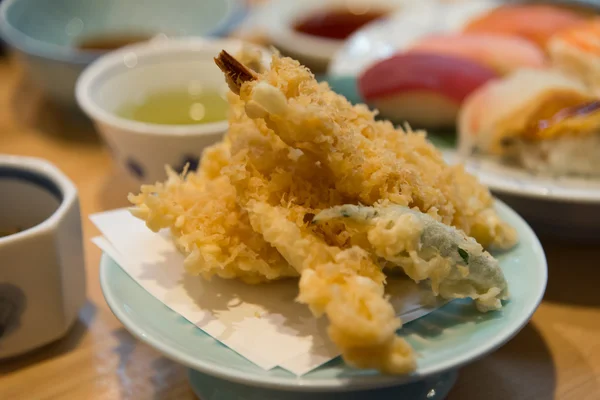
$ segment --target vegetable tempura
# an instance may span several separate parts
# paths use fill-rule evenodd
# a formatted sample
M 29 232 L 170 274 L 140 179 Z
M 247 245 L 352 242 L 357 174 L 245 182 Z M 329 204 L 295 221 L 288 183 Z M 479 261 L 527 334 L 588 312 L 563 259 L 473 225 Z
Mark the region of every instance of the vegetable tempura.
M 362 105 L 352 106 L 345 98 L 332 92 L 326 84 L 318 84 L 311 73 L 294 60 L 274 55 L 270 69 L 260 73 L 248 69 L 224 51 L 215 61 L 224 72 L 230 88 L 230 129 L 224 141 L 205 151 L 199 170 L 178 176 L 171 172 L 168 182 L 142 187 L 141 195 L 131 195 L 134 215 L 146 221 L 150 229 L 170 228 L 178 246 L 186 255 L 186 269 L 191 273 L 243 279 L 249 283 L 300 276 L 298 301 L 307 304 L 316 316 L 325 314 L 329 321 L 329 335 L 349 364 L 396 374 L 408 373 L 416 368 L 415 356 L 409 344 L 395 334 L 401 323 L 384 294 L 386 267 L 401 267 L 413 280 L 430 280 L 433 291 L 447 298 L 468 297 L 476 299 L 480 310 L 498 309 L 508 290 L 497 261 L 481 247 L 509 248 L 516 243 L 516 233 L 495 215 L 491 194 L 460 166 L 448 167 L 437 150 L 427 142 L 424 133 L 395 129 L 391 123 L 374 121 L 375 114 Z M 394 229 L 379 225 L 380 218 L 366 219 L 359 217 L 377 212 L 394 223 Z M 343 211 L 358 210 L 355 218 L 345 218 Z M 413 225 L 402 222 L 405 216 L 414 216 Z

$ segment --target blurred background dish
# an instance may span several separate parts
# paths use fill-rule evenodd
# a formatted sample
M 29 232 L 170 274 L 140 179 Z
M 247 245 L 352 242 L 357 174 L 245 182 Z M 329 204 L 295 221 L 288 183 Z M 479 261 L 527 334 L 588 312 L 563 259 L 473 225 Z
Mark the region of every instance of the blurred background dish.
M 150 39 L 155 36 L 216 36 L 228 34 L 244 16 L 244 0 L 176 0 L 169 2 L 154 0 L 105 0 L 101 1 L 87 0 L 4 0 L 0 6 L 0 33 L 3 39 L 15 52 L 33 81 L 55 100 L 66 105 L 74 105 L 74 86 L 79 73 L 96 58 L 108 51 L 126 44 Z
M 370 106 L 378 109 L 382 117 L 399 123 L 408 122 L 413 127 L 452 133 L 463 100 L 492 77 L 489 73 L 477 83 L 464 76 L 482 76 L 482 68 L 492 69 L 499 78 L 524 68 L 546 69 L 552 67 L 546 43 L 557 43 L 549 39 L 568 29 L 573 30 L 568 46 L 562 45 L 563 41 L 554 46 L 552 62 L 560 57 L 564 67 L 577 61 L 578 65 L 570 69 L 589 70 L 595 63 L 595 53 L 588 43 L 574 43 L 572 36 L 584 32 L 593 42 L 594 25 L 588 22 L 597 10 L 581 2 L 566 2 L 552 1 L 542 4 L 519 2 L 458 0 L 420 2 L 395 14 L 388 19 L 372 22 L 352 35 L 334 57 L 328 71 L 331 80 L 358 80 L 358 93 Z M 409 67 L 425 57 L 439 60 L 422 63 L 416 68 Z M 567 48 L 578 55 L 562 56 Z
M 581 23 L 585 17 L 578 12 L 549 4 L 507 4 L 469 21 L 464 28 L 465 33 L 487 33 L 500 34 L 520 37 L 544 48 L 550 37 L 558 31 L 570 28 Z
M 414 2 L 413 6 L 403 11 L 397 12 L 388 19 L 375 22 L 370 24 L 352 35 L 332 58 L 328 73 L 333 76 L 351 76 L 356 77 L 370 65 L 377 61 L 391 56 L 395 53 L 408 48 L 414 41 L 428 35 L 443 33 L 458 32 L 470 19 L 483 14 L 500 5 L 501 1 L 489 0 L 459 0 L 451 2 L 440 0 L 430 0 L 421 2 Z
M 242 49 L 243 42 L 236 40 L 228 40 L 193 38 L 178 38 L 155 42 L 146 42 L 128 46 L 101 57 L 86 69 L 77 82 L 76 93 L 78 104 L 92 120 L 111 151 L 112 156 L 118 168 L 133 184 L 152 183 L 166 178 L 164 166 L 169 165 L 180 173 L 187 163 L 193 171 L 197 167 L 203 150 L 221 139 L 228 126 L 227 117 L 227 107 L 224 97 L 228 90 L 222 74 L 212 59 L 223 49 L 234 54 Z M 271 61 L 267 52 L 255 46 L 246 45 L 261 56 L 263 63 L 267 64 Z
M 315 72 L 321 72 L 325 71 L 333 55 L 343 46 L 346 39 L 357 30 L 372 21 L 386 18 L 394 12 L 400 12 L 414 6 L 417 2 L 409 0 L 305 0 L 301 1 L 275 0 L 263 8 L 261 19 L 266 28 L 268 39 L 284 54 L 295 58 Z M 430 0 L 419 0 L 419 2 L 430 2 Z
M 468 21 L 497 7 L 501 2 L 493 0 L 459 0 L 451 2 L 433 0 L 424 2 L 413 2 L 411 6 L 399 11 L 388 19 L 373 22 L 351 36 L 332 59 L 328 72 L 332 79 L 358 79 L 358 94 L 371 106 L 378 109 L 382 117 L 398 123 L 408 122 L 415 128 L 440 129 L 453 128 L 462 100 L 480 85 L 497 76 L 499 68 L 489 55 L 484 55 L 486 62 L 481 62 L 482 48 L 491 48 L 490 42 L 499 40 L 485 37 L 462 39 L 458 34 Z M 522 44 L 515 44 L 513 39 L 509 44 L 505 43 L 495 52 L 503 54 L 506 47 L 521 52 Z M 430 42 L 433 35 L 439 37 L 435 43 Z M 530 62 L 530 55 L 526 54 L 522 59 Z M 429 43 L 421 42 L 426 38 L 431 38 Z M 447 35 L 445 39 L 440 39 L 441 35 Z M 504 58 L 499 55 L 495 59 Z

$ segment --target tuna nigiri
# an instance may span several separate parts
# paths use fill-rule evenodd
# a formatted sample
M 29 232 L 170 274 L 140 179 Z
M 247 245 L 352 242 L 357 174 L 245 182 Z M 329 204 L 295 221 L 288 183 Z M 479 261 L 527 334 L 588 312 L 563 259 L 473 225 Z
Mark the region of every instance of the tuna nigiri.
M 488 83 L 477 90 L 465 101 L 458 118 L 459 150 L 464 156 L 476 151 L 518 161 L 525 167 L 533 171 L 559 174 L 600 175 L 600 101 L 580 82 L 553 70 L 537 70 L 525 69 L 516 72 L 503 79 Z
M 522 67 L 535 68 L 543 68 L 547 66 L 546 54 L 537 46 L 526 40 L 518 37 L 493 34 L 463 34 L 451 33 L 427 36 L 416 41 L 408 51 L 428 52 L 432 53 L 466 58 L 485 65 L 503 75 Z
M 382 116 L 396 122 L 408 122 L 415 127 L 424 128 L 439 128 L 453 126 L 461 103 L 474 90 L 486 82 L 497 77 L 497 73 L 488 67 L 467 59 L 437 54 L 411 52 L 398 54 L 392 57 L 376 63 L 359 76 L 358 83 L 359 92 L 366 102 L 377 108 Z
M 551 5 L 533 4 L 521 4 L 519 5 L 505 5 L 497 8 L 486 14 L 469 22 L 463 30 L 467 33 L 491 33 L 518 36 L 531 41 L 544 49 L 551 36 L 561 30 L 576 26 L 585 20 L 583 16 L 573 11 Z
M 548 46 L 551 59 L 554 65 L 566 73 L 580 79 L 592 89 L 596 94 L 600 95 L 600 19 L 596 19 L 591 21 L 560 32 L 553 36 L 550 41 Z

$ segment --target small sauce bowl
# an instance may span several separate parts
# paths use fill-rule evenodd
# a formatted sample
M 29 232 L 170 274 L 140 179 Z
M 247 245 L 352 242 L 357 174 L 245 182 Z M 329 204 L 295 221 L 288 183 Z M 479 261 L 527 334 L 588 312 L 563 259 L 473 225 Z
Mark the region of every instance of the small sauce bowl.
M 277 0 L 264 9 L 264 21 L 270 41 L 285 54 L 297 59 L 316 73 L 325 71 L 334 54 L 341 48 L 345 39 L 318 36 L 301 32 L 299 24 L 311 18 L 320 18 L 331 12 L 342 12 L 359 17 L 373 12 L 383 14 L 382 18 L 400 9 L 408 4 L 411 0 L 332 0 L 325 2 L 321 0 L 311 0 L 297 1 Z

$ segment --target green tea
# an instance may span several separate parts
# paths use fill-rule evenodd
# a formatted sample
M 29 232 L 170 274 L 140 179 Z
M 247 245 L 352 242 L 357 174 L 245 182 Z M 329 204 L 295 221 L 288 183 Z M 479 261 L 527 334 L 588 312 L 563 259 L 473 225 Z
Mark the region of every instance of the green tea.
M 185 125 L 218 122 L 227 119 L 228 105 L 223 94 L 215 90 L 201 90 L 192 86 L 187 90 L 160 92 L 149 95 L 140 103 L 126 105 L 117 111 L 118 116 L 141 122 L 157 124 L 174 125 Z

